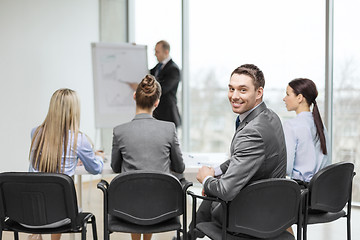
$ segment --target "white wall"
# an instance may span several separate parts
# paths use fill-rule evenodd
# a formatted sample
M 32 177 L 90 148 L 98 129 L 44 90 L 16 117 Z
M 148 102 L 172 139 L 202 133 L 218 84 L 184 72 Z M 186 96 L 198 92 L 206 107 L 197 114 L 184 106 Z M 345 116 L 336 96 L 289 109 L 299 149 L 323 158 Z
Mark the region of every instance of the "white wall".
M 81 130 L 86 133 L 93 139 L 95 138 L 91 52 L 90 43 L 99 41 L 99 11 L 98 0 L 0 0 L 0 125 L 0 171 L 26 171 L 28 166 L 28 155 L 30 144 L 30 133 L 31 129 L 41 123 L 46 115 L 50 98 L 55 89 L 66 87 L 77 91 L 81 100 Z

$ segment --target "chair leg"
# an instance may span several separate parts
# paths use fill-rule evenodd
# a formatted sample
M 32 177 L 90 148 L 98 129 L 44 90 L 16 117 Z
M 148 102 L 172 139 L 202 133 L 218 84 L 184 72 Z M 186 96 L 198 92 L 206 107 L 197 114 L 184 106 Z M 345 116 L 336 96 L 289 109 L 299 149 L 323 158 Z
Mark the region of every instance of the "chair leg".
M 95 216 L 93 216 L 91 217 L 92 229 L 93 235 L 93 239 L 96 240 L 98 239 L 97 235 L 96 222 Z
M 14 238 L 15 240 L 19 240 L 19 236 L 18 232 L 14 231 Z
M 104 240 L 110 240 L 110 233 L 108 229 L 108 226 L 106 225 L 104 225 Z M 106 223 L 106 221 L 103 222 Z
M 177 240 L 180 240 L 180 232 L 181 231 L 177 230 Z
M 297 240 L 301 240 L 302 238 L 302 236 L 301 223 L 298 223 L 297 226 L 297 233 L 296 238 Z
M 350 216 L 348 213 L 347 218 L 347 240 L 351 240 L 351 225 Z
M 87 231 L 86 224 L 85 225 L 82 229 L 81 238 L 82 240 L 86 240 L 86 235 Z
M 307 225 L 308 224 L 304 223 L 303 230 L 303 240 L 307 240 Z
M 193 196 L 192 199 L 192 221 L 191 223 L 192 225 L 189 230 L 190 230 L 189 233 L 190 231 L 191 240 L 195 239 L 194 238 L 194 231 L 196 227 L 196 213 L 197 215 L 196 209 L 197 201 L 196 197 Z

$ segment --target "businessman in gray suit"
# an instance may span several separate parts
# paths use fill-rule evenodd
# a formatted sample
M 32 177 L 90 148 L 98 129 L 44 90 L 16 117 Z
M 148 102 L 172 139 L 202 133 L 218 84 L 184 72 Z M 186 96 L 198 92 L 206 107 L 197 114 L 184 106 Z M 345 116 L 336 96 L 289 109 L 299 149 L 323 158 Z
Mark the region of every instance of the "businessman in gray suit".
M 252 64 L 246 64 L 237 68 L 232 72 L 229 85 L 228 96 L 233 112 L 238 114 L 236 130 L 231 144 L 230 151 L 231 155 L 229 159 L 217 168 L 213 168 L 204 166 L 198 170 L 197 179 L 203 186 L 203 194 L 218 197 L 229 202 L 248 184 L 256 180 L 272 178 L 284 178 L 286 173 L 286 149 L 282 125 L 279 118 L 272 110 L 268 109 L 263 101 L 263 97 L 265 81 L 262 71 L 256 66 Z M 221 206 L 204 200 L 198 210 L 196 223 L 215 220 L 221 223 Z M 194 237 L 203 237 L 203 234 L 194 231 Z

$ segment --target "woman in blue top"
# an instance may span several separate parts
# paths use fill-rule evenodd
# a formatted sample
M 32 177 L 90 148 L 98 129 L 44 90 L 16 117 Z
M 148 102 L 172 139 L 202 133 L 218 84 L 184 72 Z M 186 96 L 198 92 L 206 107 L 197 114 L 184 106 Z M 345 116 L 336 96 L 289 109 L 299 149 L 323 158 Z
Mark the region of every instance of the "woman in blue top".
M 295 118 L 284 123 L 284 129 L 287 151 L 287 175 L 294 179 L 297 179 L 305 182 L 309 182 L 315 173 L 324 167 L 330 164 L 330 159 L 328 153 L 330 153 L 328 136 L 320 115 L 316 100 L 318 93 L 315 83 L 312 80 L 304 78 L 299 78 L 291 81 L 287 86 L 286 95 L 283 99 L 286 105 L 287 111 L 295 111 L 297 115 Z M 313 110 L 311 113 L 310 108 L 313 104 Z
M 48 113 L 43 123 L 38 127 L 32 130 L 32 141 L 29 156 L 30 162 L 29 171 L 34 172 L 41 172 L 64 173 L 71 176 L 74 175 L 75 169 L 79 158 L 87 171 L 93 174 L 98 174 L 102 172 L 104 153 L 100 151 L 94 152 L 90 143 L 85 134 L 81 133 L 79 129 L 80 121 L 80 104 L 76 92 L 69 89 L 58 89 L 51 97 Z M 61 234 L 52 234 L 51 239 L 54 240 L 60 239 Z M 56 223 L 57 225 L 66 224 L 66 219 L 63 221 Z

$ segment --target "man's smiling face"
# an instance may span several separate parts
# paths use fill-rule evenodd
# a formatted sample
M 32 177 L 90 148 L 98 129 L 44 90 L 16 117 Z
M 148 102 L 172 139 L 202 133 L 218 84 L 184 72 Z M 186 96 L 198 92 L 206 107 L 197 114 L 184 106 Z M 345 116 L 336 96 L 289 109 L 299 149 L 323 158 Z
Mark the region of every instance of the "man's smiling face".
M 250 76 L 243 74 L 236 74 L 236 73 L 231 76 L 229 86 L 228 97 L 234 113 L 241 114 L 250 110 L 260 103 L 263 91 L 262 86 L 255 90 L 254 80 Z

